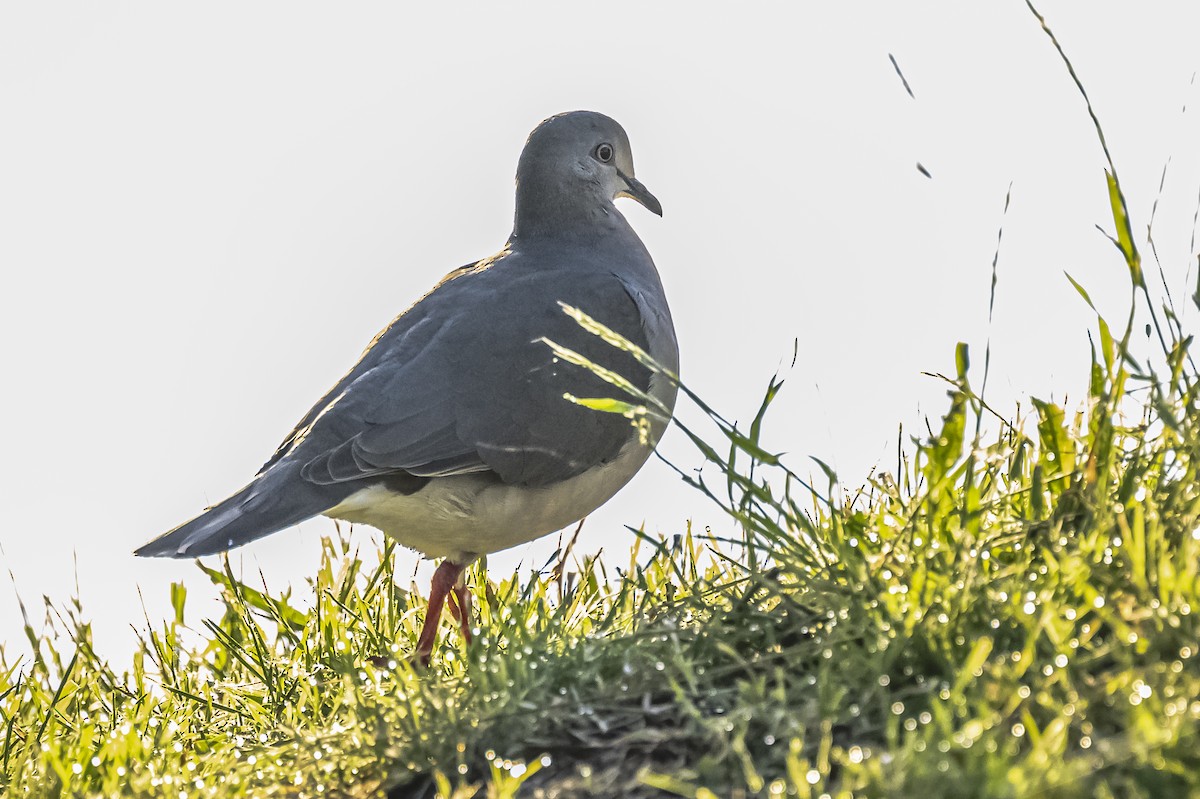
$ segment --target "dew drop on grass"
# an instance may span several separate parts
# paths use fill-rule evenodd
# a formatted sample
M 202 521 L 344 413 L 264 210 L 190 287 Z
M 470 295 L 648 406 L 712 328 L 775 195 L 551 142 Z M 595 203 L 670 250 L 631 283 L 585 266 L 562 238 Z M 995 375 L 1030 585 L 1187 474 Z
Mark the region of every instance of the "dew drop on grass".
M 820 773 L 815 769 L 810 769 L 806 774 L 806 781 L 811 785 L 816 785 L 820 780 Z
M 768 746 L 773 746 L 776 742 L 776 737 L 770 734 L 766 734 L 763 739 L 764 744 Z

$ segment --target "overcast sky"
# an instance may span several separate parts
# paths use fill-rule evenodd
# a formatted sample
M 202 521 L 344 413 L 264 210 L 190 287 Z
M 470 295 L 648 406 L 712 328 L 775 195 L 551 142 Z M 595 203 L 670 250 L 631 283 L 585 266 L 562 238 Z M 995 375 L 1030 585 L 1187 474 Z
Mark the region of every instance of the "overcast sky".
M 810 454 L 832 463 L 851 486 L 894 457 L 897 427 L 944 411 L 944 387 L 920 372 L 952 370 L 955 341 L 968 341 L 982 363 L 992 259 L 1007 187 L 1013 186 L 1000 257 L 989 396 L 1002 409 L 1029 395 L 1078 398 L 1085 384 L 1089 312 L 1062 274 L 1069 270 L 1114 317 L 1125 305 L 1124 265 L 1094 224 L 1111 229 L 1099 148 L 1082 102 L 1057 56 L 1023 2 L 777 3 L 707 11 L 695 3 L 392 4 L 236 3 L 10 3 L 0 6 L 0 399 L 5 445 L 0 462 L 0 563 L 39 620 L 41 595 L 65 602 L 77 581 L 103 653 L 123 653 L 142 620 L 139 585 L 153 620 L 167 614 L 168 583 L 183 578 L 192 589 L 191 618 L 214 611 L 211 589 L 191 562 L 135 560 L 132 549 L 242 486 L 313 402 L 347 369 L 373 334 L 450 269 L 494 252 L 510 232 L 514 165 L 529 129 L 552 113 L 585 107 L 611 114 L 629 131 L 639 177 L 664 203 L 662 220 L 626 200 L 622 206 L 657 261 L 677 322 L 685 380 L 730 418 L 750 419 L 769 375 L 800 352 L 766 428 L 767 443 L 802 469 Z M 1129 196 L 1135 228 L 1144 234 L 1165 162 L 1172 160 L 1154 224 L 1160 253 L 1178 300 L 1190 295 L 1196 255 L 1192 237 L 1200 179 L 1198 4 L 1045 1 L 1042 7 L 1092 95 Z M 588 520 L 580 549 L 625 554 L 633 540 L 626 523 L 670 535 L 693 521 L 727 531 L 728 522 L 653 460 L 626 490 Z M 279 588 L 312 576 L 330 521 L 320 518 L 237 551 L 235 565 Z M 545 562 L 554 537 L 490 558 L 495 577 Z M 14 589 L 0 587 L 0 635 L 12 657 L 23 650 Z M 685 469 L 700 463 L 681 435 L 669 435 L 660 450 Z M 916 97 L 908 96 L 888 57 L 894 54 Z M 370 530 L 355 531 L 364 548 L 376 546 Z

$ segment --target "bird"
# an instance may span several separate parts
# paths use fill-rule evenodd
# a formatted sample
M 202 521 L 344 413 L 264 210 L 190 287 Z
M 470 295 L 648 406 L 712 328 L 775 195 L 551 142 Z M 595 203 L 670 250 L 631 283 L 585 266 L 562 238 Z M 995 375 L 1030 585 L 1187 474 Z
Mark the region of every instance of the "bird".
M 428 664 L 446 601 L 469 642 L 470 597 L 463 571 L 480 557 L 537 539 L 581 520 L 612 497 L 643 467 L 669 424 L 678 391 L 679 349 L 670 310 L 653 257 L 614 202 L 628 197 L 661 218 L 662 204 L 635 176 L 629 137 L 614 119 L 594 111 L 573 111 L 546 118 L 529 135 L 518 160 L 512 234 L 497 253 L 453 270 L 371 340 L 356 364 L 312 407 L 243 489 L 134 551 L 140 557 L 194 558 L 221 553 L 319 515 L 375 527 L 402 545 L 441 562 L 434 573 L 415 657 Z M 627 414 L 604 412 L 584 399 L 621 398 L 622 389 L 597 373 L 603 369 L 622 377 L 637 396 L 658 408 L 634 424 Z M 579 324 L 580 311 L 641 350 L 614 346 Z M 579 365 L 584 358 L 599 369 Z

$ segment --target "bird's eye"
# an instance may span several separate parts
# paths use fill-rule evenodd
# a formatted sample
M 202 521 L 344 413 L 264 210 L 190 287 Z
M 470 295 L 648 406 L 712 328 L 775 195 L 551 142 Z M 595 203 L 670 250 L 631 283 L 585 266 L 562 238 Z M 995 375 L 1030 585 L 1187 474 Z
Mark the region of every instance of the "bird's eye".
M 594 155 L 597 160 L 603 163 L 610 163 L 614 155 L 614 150 L 611 144 L 603 143 L 596 147 Z

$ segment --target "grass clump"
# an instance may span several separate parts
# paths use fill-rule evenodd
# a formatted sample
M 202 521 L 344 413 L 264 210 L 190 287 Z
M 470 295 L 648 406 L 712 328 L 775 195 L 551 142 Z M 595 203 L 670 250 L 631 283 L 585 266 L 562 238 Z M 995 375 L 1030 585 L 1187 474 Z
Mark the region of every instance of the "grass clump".
M 1174 306 L 1153 307 L 1112 160 L 1107 188 L 1133 298 L 1123 329 L 1097 317 L 1086 399 L 1078 409 L 1036 399 L 1012 421 L 994 412 L 974 385 L 967 347 L 957 349 L 947 411 L 889 472 L 877 472 L 850 493 L 824 465 L 825 484 L 815 487 L 765 447 L 762 425 L 781 384 L 773 380 L 748 430 L 730 423 L 685 390 L 715 425 L 713 434 L 685 430 L 720 477 L 680 473 L 737 521 L 736 541 L 684 534 L 663 541 L 643 537 L 623 570 L 561 554 L 538 573 L 491 582 L 474 569 L 478 633 L 469 646 L 447 631 L 428 671 L 409 665 L 424 602 L 399 586 L 391 544 L 366 561 L 344 540 L 327 541 L 312 584 L 312 607 L 237 578 L 226 563 L 204 571 L 222 590 L 221 618 L 189 619 L 182 585 L 171 586 L 175 616 L 147 631 L 129 666 L 118 669 L 96 656 L 80 603 L 47 612 L 52 621 L 41 635 L 27 624 L 28 651 L 0 653 L 0 791 L 15 796 L 651 797 L 1075 797 L 1154 797 L 1200 795 L 1200 641 L 1196 620 L 1200 605 L 1200 376 Z M 1131 352 L 1135 299 L 1144 302 L 1159 349 L 1143 357 Z

